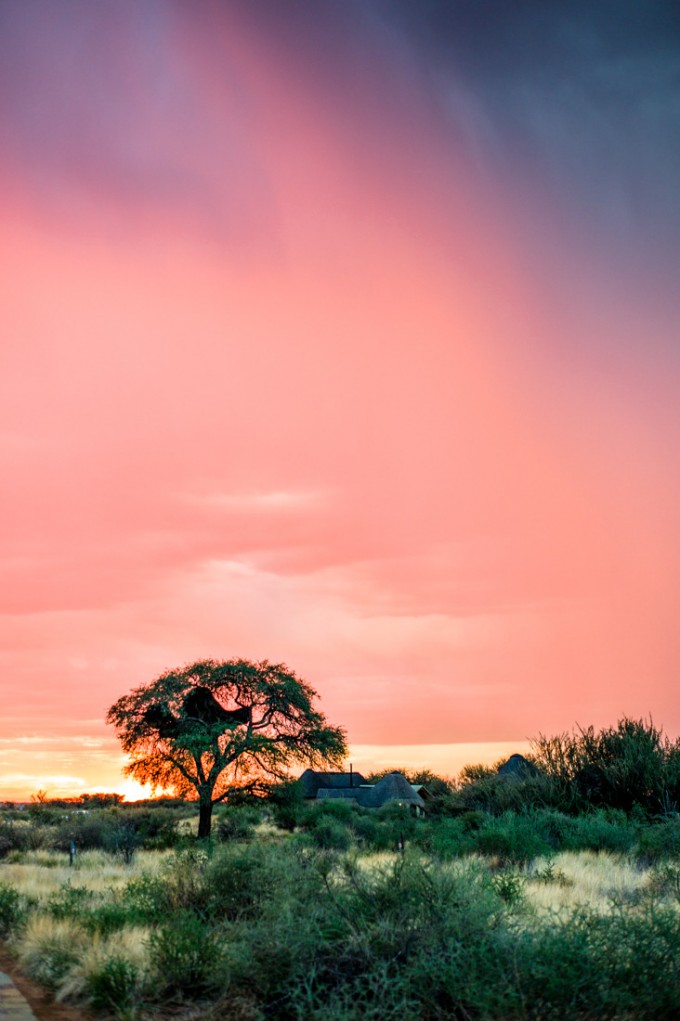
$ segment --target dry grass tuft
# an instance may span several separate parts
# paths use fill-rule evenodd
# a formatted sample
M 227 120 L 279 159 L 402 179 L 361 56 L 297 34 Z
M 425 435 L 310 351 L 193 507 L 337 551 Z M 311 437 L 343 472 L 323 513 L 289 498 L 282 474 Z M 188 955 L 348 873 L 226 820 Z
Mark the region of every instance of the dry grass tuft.
M 93 982 L 111 960 L 123 961 L 129 964 L 138 978 L 138 993 L 143 986 L 143 979 L 148 976 L 150 970 L 148 948 L 149 929 L 128 926 L 109 938 L 95 937 L 81 955 L 77 963 L 70 968 L 60 983 L 56 991 L 56 1000 L 85 1000 Z
M 131 865 L 125 865 L 120 859 L 101 851 L 93 850 L 80 853 L 74 867 L 69 867 L 67 856 L 57 852 L 27 852 L 19 863 L 4 863 L 0 869 L 0 879 L 20 892 L 39 901 L 44 901 L 68 883 L 75 887 L 82 887 L 95 892 L 103 892 L 123 886 L 133 876 L 156 872 L 172 852 L 144 851 L 138 853 Z
M 542 881 L 536 877 L 545 872 L 548 861 L 537 861 L 533 873 L 529 875 L 525 890 L 527 900 L 540 914 L 551 912 L 570 912 L 578 906 L 586 906 L 602 914 L 610 913 L 614 901 L 633 900 L 643 892 L 648 882 L 648 874 L 629 860 L 609 854 L 590 851 L 559 853 L 551 860 L 555 881 Z

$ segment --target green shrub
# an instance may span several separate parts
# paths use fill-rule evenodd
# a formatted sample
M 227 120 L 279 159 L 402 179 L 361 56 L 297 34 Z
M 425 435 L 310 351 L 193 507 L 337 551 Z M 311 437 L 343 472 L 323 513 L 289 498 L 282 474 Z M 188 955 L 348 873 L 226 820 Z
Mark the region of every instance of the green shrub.
M 525 880 L 518 872 L 510 870 L 501 870 L 490 877 L 490 883 L 493 889 L 506 904 L 513 906 L 521 902 L 523 898 L 525 885 Z
M 133 820 L 122 818 L 114 823 L 105 835 L 105 848 L 119 857 L 127 864 L 132 864 L 136 850 L 142 845 L 142 838 Z
M 152 920 L 154 916 L 150 917 L 137 909 L 134 905 L 115 899 L 100 903 L 91 908 L 83 918 L 82 925 L 90 932 L 106 936 L 121 930 L 127 926 L 143 924 Z
M 563 734 L 550 738 L 540 737 L 533 742 L 534 759 L 546 775 L 570 793 L 575 808 L 587 808 L 594 805 L 618 809 L 630 814 L 636 806 L 649 815 L 656 814 L 661 806 L 665 791 L 670 804 L 676 798 L 677 762 L 680 749 L 677 743 L 673 746 L 651 722 L 623 717 L 615 726 L 596 731 L 593 727 L 581 728 L 575 733 Z
M 507 813 L 495 819 L 490 819 L 486 826 L 472 834 L 476 850 L 485 855 L 496 856 L 502 861 L 524 864 L 538 857 L 545 857 L 550 853 L 551 847 L 543 838 L 534 824 L 531 816 L 525 816 L 512 813 Z
M 478 772 L 474 771 L 464 779 L 458 791 L 449 798 L 449 804 L 456 814 L 482 810 L 493 815 L 501 815 L 506 812 L 526 812 L 532 809 L 569 809 L 573 800 L 567 787 L 554 778 L 543 774 L 520 777 L 500 775 L 494 771 L 483 770 Z
M 229 807 L 218 817 L 215 832 L 217 839 L 222 842 L 235 841 L 249 841 L 255 836 L 255 827 L 260 820 L 260 811 L 256 808 L 248 806 L 237 807 Z
M 55 919 L 78 918 L 86 913 L 91 902 L 92 894 L 84 887 L 74 887 L 69 882 L 61 887 L 58 891 L 50 896 L 46 904 L 46 911 Z
M 542 867 L 533 871 L 531 878 L 535 881 L 548 885 L 553 884 L 561 886 L 569 886 L 573 885 L 573 880 L 569 879 L 562 870 L 557 867 L 553 859 L 549 858 Z
M 54 833 L 54 846 L 67 854 L 72 840 L 75 844 L 78 850 L 109 849 L 114 839 L 116 824 L 116 819 L 111 810 L 82 810 L 62 820 Z
M 327 850 L 347 851 L 352 845 L 352 831 L 338 819 L 320 817 L 315 823 L 314 827 L 308 833 L 317 847 Z
M 282 829 L 292 832 L 300 824 L 307 810 L 302 787 L 298 781 L 280 783 L 273 788 L 268 799 L 268 804 L 272 811 L 274 822 Z
M 107 958 L 99 968 L 88 976 L 86 991 L 91 1006 L 96 1010 L 121 1013 L 135 1003 L 140 977 L 134 965 L 127 959 L 112 956 Z
M 637 844 L 637 829 L 621 810 L 600 810 L 573 818 L 565 837 L 563 845 L 567 850 L 582 850 L 605 851 L 622 854 L 631 851 Z
M 642 828 L 639 836 L 638 853 L 642 860 L 650 863 L 662 861 L 667 859 L 674 860 L 680 860 L 680 819 L 670 818 Z
M 486 813 L 476 810 L 469 810 L 462 813 L 459 817 L 460 825 L 461 823 L 464 834 L 482 829 L 488 820 Z
M 488 990 L 495 988 L 491 978 L 500 978 L 499 955 L 494 949 L 496 927 L 502 912 L 502 901 L 492 889 L 485 887 L 478 872 L 470 868 L 461 876 L 440 868 L 425 865 L 407 853 L 384 867 L 367 870 L 350 859 L 345 862 L 345 877 L 329 873 L 326 892 L 317 902 L 330 936 L 320 945 L 311 968 L 301 975 L 286 994 L 296 1017 L 323 1017 L 327 1007 L 330 1016 L 383 1019 L 468 1016 L 477 1013 L 478 1001 L 488 997 Z M 486 961 L 491 971 L 478 983 L 479 960 Z
M 20 825 L 16 825 L 11 822 L 0 824 L 0 859 L 4 859 L 13 851 L 23 851 L 28 850 L 30 846 L 29 833 L 29 827 Z
M 677 948 L 680 943 L 680 918 L 677 912 L 643 902 L 639 908 L 619 908 L 605 916 L 581 908 L 559 923 L 544 924 L 518 934 L 514 967 L 525 1012 L 522 1016 L 537 1021 L 560 1021 L 564 1019 L 634 1019 L 638 1021 L 660 1021 L 680 1015 L 680 985 L 677 980 Z
M 467 830 L 463 817 L 459 816 L 455 818 L 443 818 L 432 822 L 428 822 L 420 828 L 417 837 L 417 841 L 420 846 L 436 858 L 443 860 L 447 860 L 470 853 L 474 848 L 474 842 L 471 836 L 471 830 Z M 478 813 L 484 819 L 489 819 L 484 813 Z
M 160 988 L 166 992 L 199 998 L 215 986 L 219 952 L 215 932 L 200 918 L 190 910 L 181 910 L 149 936 L 150 960 Z
M 657 864 L 649 873 L 649 890 L 653 896 L 669 897 L 680 904 L 680 864 L 666 861 Z
M 168 850 L 178 845 L 178 824 L 182 813 L 170 808 L 162 807 L 147 808 L 127 807 L 115 810 L 118 818 L 123 821 L 133 829 L 138 839 L 140 847 L 149 850 Z
M 372 850 L 379 850 L 386 849 L 381 846 L 384 838 L 381 829 L 381 825 L 380 821 L 373 812 L 366 811 L 364 812 L 357 812 L 355 817 L 352 822 L 352 828 L 356 839 L 361 847 Z
M 208 918 L 216 921 L 254 918 L 261 914 L 266 905 L 277 905 L 288 896 L 294 895 L 297 901 L 308 887 L 313 875 L 309 859 L 296 852 L 295 848 L 282 848 L 255 843 L 247 846 L 235 844 L 219 848 L 207 866 L 203 880 L 203 888 L 199 901 Z
M 12 887 L 6 884 L 0 884 L 0 938 L 6 939 L 22 926 L 27 917 L 30 904 L 27 898 L 22 895 Z
M 153 875 L 143 874 L 128 881 L 121 894 L 121 904 L 124 910 L 128 912 L 137 919 L 140 923 L 153 924 L 159 916 L 163 916 L 170 908 L 170 900 L 167 887 L 160 875 Z

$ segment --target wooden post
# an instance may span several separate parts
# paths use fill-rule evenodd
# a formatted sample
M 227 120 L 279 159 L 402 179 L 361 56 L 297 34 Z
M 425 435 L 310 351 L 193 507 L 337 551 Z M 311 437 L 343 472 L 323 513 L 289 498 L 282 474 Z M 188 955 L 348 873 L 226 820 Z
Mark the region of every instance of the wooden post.
M 72 867 L 74 866 L 76 858 L 76 846 L 74 840 L 71 839 L 69 849 L 69 866 Z

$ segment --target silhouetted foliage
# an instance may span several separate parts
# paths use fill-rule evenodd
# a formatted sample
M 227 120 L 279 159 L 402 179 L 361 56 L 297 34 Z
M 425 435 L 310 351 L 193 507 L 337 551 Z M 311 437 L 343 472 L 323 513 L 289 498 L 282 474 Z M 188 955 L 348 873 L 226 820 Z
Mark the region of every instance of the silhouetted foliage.
M 628 813 L 638 808 L 650 815 L 677 810 L 680 750 L 679 742 L 671 743 L 651 721 L 631 719 L 624 717 L 615 726 L 596 731 L 594 727 L 580 728 L 574 733 L 561 734 L 550 738 L 542 736 L 532 742 L 535 763 L 559 788 L 565 805 L 577 810 L 590 805 L 620 809 Z
M 291 764 L 336 765 L 346 753 L 344 731 L 328 725 L 325 718 L 313 705 L 317 693 L 284 665 L 232 659 L 227 661 L 202 660 L 180 670 L 172 670 L 118 700 L 108 711 L 107 721 L 114 725 L 125 751 L 133 757 L 125 772 L 139 781 L 175 791 L 179 795 L 199 799 L 199 838 L 210 835 L 212 807 L 237 792 L 265 792 L 272 782 L 284 778 Z

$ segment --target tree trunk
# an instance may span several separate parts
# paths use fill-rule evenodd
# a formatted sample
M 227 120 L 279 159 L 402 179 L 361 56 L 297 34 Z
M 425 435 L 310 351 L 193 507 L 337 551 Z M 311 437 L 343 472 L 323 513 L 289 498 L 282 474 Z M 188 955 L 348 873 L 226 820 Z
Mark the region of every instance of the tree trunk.
M 206 839 L 210 837 L 211 829 L 211 822 L 213 805 L 212 800 L 205 801 L 201 800 L 199 804 L 199 814 L 198 839 Z

